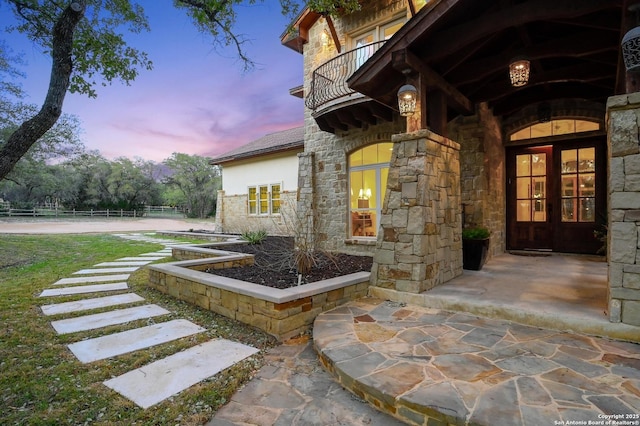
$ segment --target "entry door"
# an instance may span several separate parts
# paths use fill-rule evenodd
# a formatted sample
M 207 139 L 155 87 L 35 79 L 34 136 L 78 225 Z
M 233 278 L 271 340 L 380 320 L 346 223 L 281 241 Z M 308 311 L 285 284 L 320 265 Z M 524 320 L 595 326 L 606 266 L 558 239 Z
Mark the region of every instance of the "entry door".
M 605 139 L 590 139 L 592 140 L 566 141 L 547 146 L 514 148 L 507 151 L 507 232 L 508 249 L 522 249 L 549 250 L 572 253 L 596 253 L 603 243 L 594 236 L 594 231 L 598 230 L 606 220 L 606 156 Z
M 552 176 L 553 166 L 553 150 L 551 146 L 530 148 L 520 148 L 514 151 L 509 155 L 510 161 L 508 173 L 508 210 L 509 233 L 508 237 L 510 249 L 553 249 L 553 224 L 552 215 L 554 206 L 552 196 L 554 192 Z

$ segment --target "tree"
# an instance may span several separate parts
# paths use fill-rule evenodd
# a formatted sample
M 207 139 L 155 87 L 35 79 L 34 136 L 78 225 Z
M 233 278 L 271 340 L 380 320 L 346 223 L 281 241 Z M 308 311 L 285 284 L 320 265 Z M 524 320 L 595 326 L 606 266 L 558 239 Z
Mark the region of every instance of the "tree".
M 8 138 L 6 142 L 0 149 L 0 181 L 10 172 L 18 161 L 43 134 L 55 124 L 62 112 L 63 103 L 67 90 L 95 96 L 96 79 L 100 78 L 103 84 L 109 84 L 114 80 L 120 80 L 128 84 L 135 79 L 140 69 L 151 69 L 152 64 L 145 53 L 128 45 L 120 32 L 125 28 L 135 33 L 149 29 L 143 8 L 133 0 L 59 0 L 2 0 L 10 6 L 18 23 L 10 28 L 26 34 L 37 45 L 52 55 L 52 67 L 49 87 L 43 104 L 35 115 L 22 123 Z M 245 40 L 233 31 L 236 18 L 235 8 L 246 0 L 174 0 L 175 6 L 186 10 L 200 30 L 210 35 L 214 44 L 235 46 L 240 59 L 250 68 L 252 63 L 244 53 L 242 46 Z M 359 9 L 359 0 L 312 0 L 313 9 L 329 14 Z M 295 0 L 279 0 L 283 13 L 293 17 L 301 5 Z M 250 4 L 265 0 L 248 0 Z
M 213 213 L 217 197 L 217 192 L 221 187 L 221 181 L 219 168 L 210 165 L 210 159 L 205 157 L 193 156 L 182 153 L 173 153 L 171 157 L 162 162 L 173 171 L 172 175 L 165 178 L 163 182 L 171 188 L 177 189 L 182 196 L 187 210 L 188 217 L 206 218 Z

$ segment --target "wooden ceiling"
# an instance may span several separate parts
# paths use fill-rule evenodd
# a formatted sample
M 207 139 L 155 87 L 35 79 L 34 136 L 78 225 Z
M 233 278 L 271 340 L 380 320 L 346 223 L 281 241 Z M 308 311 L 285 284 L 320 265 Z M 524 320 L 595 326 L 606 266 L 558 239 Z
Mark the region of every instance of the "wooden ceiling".
M 636 25 L 628 15 L 626 1 L 616 0 L 436 0 L 432 5 L 424 8 L 410 21 L 349 79 L 349 87 L 395 109 L 397 89 L 407 80 L 401 67 L 406 66 L 422 73 L 427 82 L 427 98 L 433 89 L 446 94 L 449 120 L 459 114 L 469 114 L 468 106 L 486 101 L 497 116 L 506 117 L 531 104 L 558 99 L 572 99 L 605 104 L 608 97 L 625 91 L 625 74 L 620 55 L 620 41 L 627 27 Z M 525 87 L 511 87 L 508 72 L 509 63 L 515 57 L 525 55 L 531 62 L 530 81 Z M 400 56 L 413 58 L 398 64 L 398 52 L 405 52 Z

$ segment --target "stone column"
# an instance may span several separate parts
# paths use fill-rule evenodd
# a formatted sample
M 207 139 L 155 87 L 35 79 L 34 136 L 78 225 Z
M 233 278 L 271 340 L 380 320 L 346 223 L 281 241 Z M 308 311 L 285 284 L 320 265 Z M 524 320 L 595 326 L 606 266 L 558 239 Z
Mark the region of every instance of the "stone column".
M 640 122 L 640 93 L 610 97 L 607 104 L 609 189 L 608 212 L 608 240 L 609 282 L 609 318 L 611 322 L 620 322 L 632 325 L 640 326 L 640 245 L 639 237 L 640 227 L 640 140 L 639 134 Z
M 223 228 L 224 220 L 224 198 L 225 190 L 217 190 L 216 208 L 215 223 L 215 228 L 217 232 L 224 232 Z
M 314 209 L 314 164 L 315 156 L 313 152 L 303 152 L 298 154 L 299 171 L 298 172 L 298 192 L 296 208 L 296 219 L 301 223 L 297 223 L 295 234 L 296 239 L 304 238 L 306 241 L 296 241 L 297 246 L 302 245 L 305 247 L 315 247 L 315 243 L 316 227 Z
M 427 130 L 423 129 L 412 133 L 393 135 L 394 144 L 381 220 L 371 277 L 371 285 L 403 292 L 420 293 L 448 281 L 462 273 L 461 213 L 459 144 Z

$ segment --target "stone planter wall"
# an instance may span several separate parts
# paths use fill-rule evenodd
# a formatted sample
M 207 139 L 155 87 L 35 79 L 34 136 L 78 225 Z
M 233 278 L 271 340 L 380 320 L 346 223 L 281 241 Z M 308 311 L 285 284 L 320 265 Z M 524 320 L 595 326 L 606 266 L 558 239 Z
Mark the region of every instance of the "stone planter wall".
M 613 322 L 621 322 L 632 325 L 640 326 L 640 151 L 640 138 L 639 134 L 640 122 L 640 93 L 610 97 L 607 105 L 609 186 L 608 219 L 609 300 L 609 319 Z
M 240 266 L 246 263 L 248 255 L 231 254 L 217 258 L 190 260 L 148 266 L 149 274 L 149 286 L 171 296 L 227 317 L 259 328 L 282 341 L 308 331 L 317 315 L 349 301 L 365 297 L 368 291 L 370 272 L 362 272 L 282 290 L 215 275 L 201 271 L 211 268 L 216 269 L 225 267 Z

